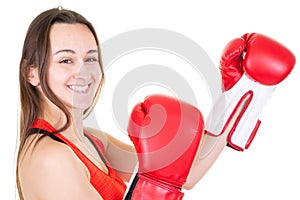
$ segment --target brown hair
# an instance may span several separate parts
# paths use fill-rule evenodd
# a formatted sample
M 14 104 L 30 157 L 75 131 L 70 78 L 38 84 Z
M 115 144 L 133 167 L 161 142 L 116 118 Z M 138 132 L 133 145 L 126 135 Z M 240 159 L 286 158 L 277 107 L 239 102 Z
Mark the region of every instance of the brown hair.
M 52 92 L 47 83 L 47 67 L 50 47 L 49 34 L 51 26 L 56 23 L 64 23 L 71 24 L 78 23 L 86 25 L 90 30 L 94 36 L 99 49 L 99 58 L 98 58 L 101 70 L 102 77 L 92 104 L 84 113 L 85 118 L 92 110 L 99 96 L 102 85 L 104 81 L 104 74 L 99 41 L 95 29 L 91 23 L 81 15 L 73 11 L 59 7 L 47 10 L 38 15 L 31 23 L 29 27 L 24 41 L 19 71 L 20 99 L 20 125 L 19 134 L 20 138 L 17 158 L 16 177 L 17 186 L 20 199 L 23 199 L 19 177 L 20 154 L 24 149 L 25 143 L 29 135 L 29 131 L 30 127 L 36 118 L 42 114 L 41 105 L 41 96 L 35 87 L 28 82 L 28 72 L 31 67 L 37 67 L 39 74 L 41 88 L 46 97 L 60 109 L 62 110 L 66 117 L 66 122 L 63 127 L 57 130 L 57 132 L 61 132 L 69 127 L 71 122 L 71 115 L 67 109 L 55 94 Z

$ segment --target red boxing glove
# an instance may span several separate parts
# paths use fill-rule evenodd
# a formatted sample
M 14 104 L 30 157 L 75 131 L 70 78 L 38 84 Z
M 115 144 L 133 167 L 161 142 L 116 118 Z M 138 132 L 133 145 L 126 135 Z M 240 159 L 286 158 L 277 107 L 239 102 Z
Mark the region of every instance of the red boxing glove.
M 228 137 L 228 145 L 233 148 L 241 151 L 248 148 L 254 138 L 260 123 L 260 115 L 265 104 L 272 94 L 277 84 L 284 80 L 288 76 L 295 64 L 296 59 L 292 52 L 284 46 L 276 41 L 264 35 L 255 33 L 246 34 L 239 38 L 234 39 L 225 46 L 220 63 L 220 69 L 222 76 L 224 94 L 219 100 L 211 112 L 206 125 L 206 133 L 212 135 L 221 135 L 226 129 L 230 129 Z
M 146 98 L 144 102 L 136 105 L 131 114 L 128 127 L 128 134 L 134 145 L 138 154 L 139 166 L 138 171 L 126 195 L 125 199 L 143 200 L 156 199 L 164 199 L 173 200 L 182 199 L 184 194 L 180 190 L 185 183 L 202 137 L 204 124 L 202 115 L 199 110 L 191 105 L 169 96 L 161 95 L 151 95 Z

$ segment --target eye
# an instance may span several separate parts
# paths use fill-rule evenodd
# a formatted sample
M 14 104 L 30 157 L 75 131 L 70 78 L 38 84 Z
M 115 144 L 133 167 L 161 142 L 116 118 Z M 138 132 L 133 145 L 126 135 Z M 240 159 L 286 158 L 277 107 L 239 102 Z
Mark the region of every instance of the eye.
M 93 57 L 88 57 L 90 58 L 86 58 L 85 62 L 97 62 L 99 60 L 97 58 Z
M 59 62 L 59 63 L 64 64 L 68 64 L 72 63 L 71 59 L 64 59 L 60 61 Z

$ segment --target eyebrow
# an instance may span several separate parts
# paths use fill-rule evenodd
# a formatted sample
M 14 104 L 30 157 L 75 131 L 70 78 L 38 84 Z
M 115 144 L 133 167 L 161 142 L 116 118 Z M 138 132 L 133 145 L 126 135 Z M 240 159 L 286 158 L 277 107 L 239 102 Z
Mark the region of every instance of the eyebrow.
M 60 53 L 69 53 L 76 54 L 76 52 L 74 50 L 70 49 L 62 49 L 58 51 L 53 54 L 56 55 Z M 88 51 L 87 50 L 87 54 L 98 53 L 98 50 L 96 49 L 92 49 Z

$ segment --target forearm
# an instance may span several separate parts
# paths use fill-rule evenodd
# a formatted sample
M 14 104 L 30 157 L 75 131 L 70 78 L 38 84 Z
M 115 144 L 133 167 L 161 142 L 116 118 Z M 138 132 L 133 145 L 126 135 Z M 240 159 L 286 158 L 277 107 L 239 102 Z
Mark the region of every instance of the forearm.
M 206 134 L 203 137 L 203 141 L 200 146 L 199 148 L 192 167 L 187 180 L 183 188 L 188 190 L 193 188 L 202 178 L 207 172 L 215 162 L 227 144 L 227 134 L 224 134 L 218 137 L 214 137 Z
M 245 102 L 240 104 L 240 105 L 236 110 L 238 111 L 232 117 L 232 119 L 228 125 L 224 130 L 223 134 L 222 134 L 218 136 L 213 136 L 208 134 L 204 134 L 192 167 L 190 172 L 186 183 L 184 187 L 186 189 L 192 189 L 197 183 L 207 172 L 215 162 L 221 153 L 228 143 L 228 136 L 234 125 L 238 117 L 240 112 L 242 111 L 245 104 Z

